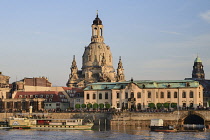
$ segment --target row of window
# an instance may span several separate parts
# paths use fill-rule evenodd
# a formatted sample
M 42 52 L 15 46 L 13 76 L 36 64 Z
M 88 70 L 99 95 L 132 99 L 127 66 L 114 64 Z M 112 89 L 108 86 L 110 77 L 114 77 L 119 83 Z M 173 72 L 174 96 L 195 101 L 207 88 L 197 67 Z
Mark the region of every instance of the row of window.
M 160 98 L 166 98 L 165 97 L 165 96 L 168 98 L 172 98 L 173 95 L 173 99 L 174 98 L 178 98 L 178 92 L 174 92 L 173 94 L 171 92 L 167 92 L 166 96 L 165 93 L 164 92 L 160 92 L 160 95 L 157 93 L 159 92 L 156 92 L 156 98 L 159 98 L 159 97 L 160 96 Z M 184 90 L 182 93 L 182 97 L 181 95 L 182 98 L 187 98 L 187 94 Z M 194 98 L 194 92 L 192 91 L 190 91 L 189 96 L 189 98 Z M 147 96 L 147 98 L 151 98 L 152 94 L 150 91 L 148 91 Z M 139 98 L 143 97 L 142 96 L 141 92 L 138 92 L 136 97 Z M 134 98 L 134 92 L 131 92 L 130 94 L 130 98 Z M 96 95 L 94 92 L 92 95 L 92 99 L 96 99 Z M 106 91 L 105 95 L 105 99 L 109 99 L 108 94 Z M 128 97 L 128 92 L 125 92 L 125 99 L 129 98 Z M 102 99 L 102 93 L 99 93 L 99 95 L 98 99 Z M 116 93 L 116 98 L 120 98 L 120 93 Z M 90 99 L 90 94 L 88 93 L 86 97 L 86 99 Z M 199 99 L 200 97 L 200 91 L 199 93 Z
M 189 98 L 194 98 L 194 94 L 193 91 L 190 91 Z M 150 91 L 148 91 L 147 96 L 147 98 L 151 98 L 152 95 Z M 164 94 L 165 96 L 164 92 L 160 92 L 160 98 L 164 98 L 165 97 Z M 167 98 L 171 98 L 172 96 L 171 92 L 167 92 Z M 185 91 L 183 92 L 182 93 L 182 98 L 186 98 L 187 96 Z M 178 92 L 174 92 L 173 95 L 174 98 L 177 98 L 178 96 Z M 138 92 L 137 94 L 137 98 L 141 98 L 142 94 L 141 96 L 141 92 Z M 130 98 L 134 98 L 134 93 L 132 92 L 131 91 Z M 117 93 L 116 96 L 116 98 L 120 98 L 120 93 Z M 125 98 L 128 98 L 128 94 L 126 91 L 125 96 Z M 156 98 L 159 98 L 159 95 L 157 91 L 156 94 Z M 200 97 L 200 92 L 199 94 L 199 99 Z
M 105 95 L 105 99 L 109 99 L 108 92 L 106 92 Z M 92 95 L 92 99 L 96 99 L 96 94 L 94 92 Z M 102 99 L 102 93 L 99 93 L 99 95 L 98 99 Z M 86 99 L 90 99 L 90 94 L 87 94 Z
M 44 95 L 19 95 L 19 98 L 44 98 Z M 50 98 L 48 97 L 53 98 L 54 95 L 52 94 L 50 95 L 45 95 L 45 98 Z

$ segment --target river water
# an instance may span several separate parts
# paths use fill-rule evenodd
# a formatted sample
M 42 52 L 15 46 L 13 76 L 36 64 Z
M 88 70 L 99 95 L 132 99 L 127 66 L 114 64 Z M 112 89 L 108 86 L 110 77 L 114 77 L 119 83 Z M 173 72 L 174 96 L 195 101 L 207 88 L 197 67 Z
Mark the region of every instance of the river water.
M 154 132 L 150 132 L 148 128 L 133 127 L 115 126 L 117 127 L 105 128 L 101 128 L 95 127 L 94 129 L 96 130 L 36 130 L 32 129 L 24 130 L 17 130 L 13 129 L 7 130 L 0 130 L 0 140 L 53 140 L 84 140 L 98 140 L 102 139 L 117 140 L 133 140 L 137 139 L 141 140 L 145 139 L 154 140 L 169 140 L 167 139 L 174 140 L 198 140 L 196 139 L 205 140 L 210 140 L 210 131 L 204 132 L 180 132 L 172 133 Z

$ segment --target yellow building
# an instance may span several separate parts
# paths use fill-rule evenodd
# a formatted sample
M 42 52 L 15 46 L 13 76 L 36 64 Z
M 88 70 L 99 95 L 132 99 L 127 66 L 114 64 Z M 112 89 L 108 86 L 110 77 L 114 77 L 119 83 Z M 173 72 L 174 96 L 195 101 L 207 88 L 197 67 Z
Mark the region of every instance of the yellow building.
M 203 87 L 196 81 L 191 80 L 187 80 L 153 81 L 136 81 L 130 80 L 132 81 L 120 82 L 103 82 L 93 83 L 88 86 L 84 89 L 84 103 L 86 104 L 90 103 L 93 104 L 95 103 L 100 104 L 110 104 L 112 108 L 123 109 L 139 109 L 143 110 L 147 108 L 160 108 L 168 105 L 168 108 L 174 107 L 189 108 L 197 108 L 198 106 L 203 107 Z

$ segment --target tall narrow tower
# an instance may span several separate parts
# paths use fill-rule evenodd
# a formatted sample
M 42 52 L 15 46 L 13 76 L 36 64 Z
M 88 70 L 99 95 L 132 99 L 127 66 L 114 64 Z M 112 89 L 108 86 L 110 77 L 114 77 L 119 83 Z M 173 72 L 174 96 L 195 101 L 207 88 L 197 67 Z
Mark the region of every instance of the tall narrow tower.
M 73 56 L 73 59 L 72 64 L 70 70 L 71 68 L 71 74 L 69 75 L 69 79 L 67 83 L 66 82 L 67 87 L 77 87 L 78 79 L 79 81 L 78 76 L 78 69 L 76 63 L 75 56 Z
M 121 57 L 119 59 L 118 65 L 116 78 L 117 82 L 125 81 L 124 69 L 123 68 Z
M 197 56 L 196 60 L 195 58 L 192 74 L 192 78 L 201 79 L 205 79 L 205 74 L 203 68 L 202 62 L 200 58 Z

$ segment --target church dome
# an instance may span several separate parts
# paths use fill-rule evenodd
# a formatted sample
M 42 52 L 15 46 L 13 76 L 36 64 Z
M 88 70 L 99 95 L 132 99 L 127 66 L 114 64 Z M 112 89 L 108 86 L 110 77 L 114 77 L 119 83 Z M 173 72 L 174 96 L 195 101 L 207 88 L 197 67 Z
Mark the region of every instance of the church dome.
M 197 56 L 197 57 L 194 62 L 202 62 L 200 58 L 200 57 Z
M 98 16 L 98 13 L 97 15 L 94 21 L 93 20 L 93 25 L 102 25 L 102 22 Z

